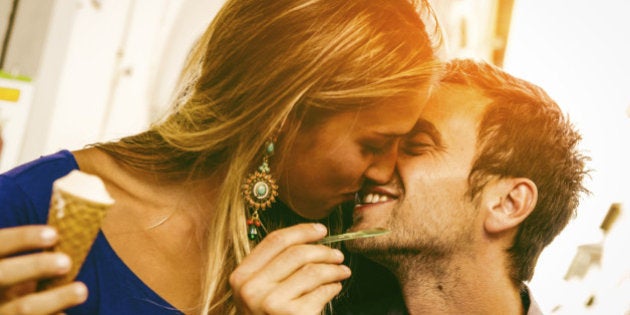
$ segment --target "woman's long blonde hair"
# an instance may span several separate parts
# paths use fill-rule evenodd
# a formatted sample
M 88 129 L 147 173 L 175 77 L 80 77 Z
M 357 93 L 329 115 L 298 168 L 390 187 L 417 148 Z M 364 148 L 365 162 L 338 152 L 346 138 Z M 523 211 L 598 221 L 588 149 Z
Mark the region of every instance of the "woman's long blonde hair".
M 435 70 L 439 67 L 433 52 L 433 46 L 419 13 L 429 7 L 425 1 L 399 0 L 228 0 L 191 52 L 180 81 L 180 88 L 171 113 L 163 120 L 154 124 L 148 131 L 113 142 L 95 145 L 133 169 L 151 172 L 163 180 L 182 181 L 222 175 L 216 203 L 211 206 L 213 213 L 207 231 L 207 253 L 202 313 L 235 313 L 228 280 L 230 274 L 250 250 L 246 227 L 246 209 L 241 196 L 241 186 L 246 175 L 256 167 L 265 141 L 275 135 L 284 121 L 282 146 L 274 158 L 282 160 L 303 122 L 312 118 L 312 109 L 320 112 L 353 110 L 382 103 L 387 99 L 418 92 L 421 87 L 432 84 Z M 338 214 L 329 218 L 339 227 Z

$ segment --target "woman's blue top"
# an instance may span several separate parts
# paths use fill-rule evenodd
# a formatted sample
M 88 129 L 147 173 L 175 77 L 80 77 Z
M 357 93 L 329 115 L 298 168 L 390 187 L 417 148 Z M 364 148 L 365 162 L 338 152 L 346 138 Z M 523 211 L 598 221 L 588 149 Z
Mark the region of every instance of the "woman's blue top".
M 88 287 L 89 293 L 87 302 L 66 311 L 68 315 L 81 314 L 91 315 L 100 314 L 132 314 L 136 315 L 183 314 L 172 306 L 140 280 L 124 263 L 113 250 L 102 232 L 99 233 L 78 275 L 77 280 L 83 282 Z M 36 224 L 46 224 L 48 214 L 53 182 L 73 170 L 78 169 L 78 165 L 73 155 L 67 149 L 54 154 L 45 156 L 0 175 L 0 228 Z

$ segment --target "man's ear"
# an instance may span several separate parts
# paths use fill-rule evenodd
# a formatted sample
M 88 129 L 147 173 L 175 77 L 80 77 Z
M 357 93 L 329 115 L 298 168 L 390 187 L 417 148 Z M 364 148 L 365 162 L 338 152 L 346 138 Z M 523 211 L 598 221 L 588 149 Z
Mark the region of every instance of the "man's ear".
M 534 182 L 527 178 L 505 178 L 492 181 L 483 189 L 482 210 L 486 212 L 484 227 L 487 233 L 499 233 L 518 226 L 535 208 L 537 201 L 537 188 Z

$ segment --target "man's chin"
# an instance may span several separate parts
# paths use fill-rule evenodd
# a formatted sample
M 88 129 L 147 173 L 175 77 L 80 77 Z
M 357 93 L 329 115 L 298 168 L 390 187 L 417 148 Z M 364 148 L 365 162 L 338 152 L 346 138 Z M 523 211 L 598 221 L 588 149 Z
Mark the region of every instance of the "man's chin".
M 376 236 L 375 238 L 368 238 L 351 240 L 346 242 L 345 243 L 346 248 L 353 254 L 362 256 L 371 261 L 383 266 L 388 269 L 392 268 L 396 264 L 391 261 L 393 257 L 389 256 L 388 250 L 389 246 L 384 242 L 375 240 Z
M 387 221 L 385 220 L 376 218 L 354 217 L 352 225 L 348 228 L 347 232 L 356 232 L 365 230 L 382 229 L 387 229 L 389 230 Z
M 378 236 L 366 238 L 362 238 L 346 241 L 345 244 L 346 247 L 349 251 L 354 253 L 365 254 L 373 252 L 379 252 L 387 250 L 387 244 L 381 239 L 387 237 L 387 235 L 381 235 L 383 236 Z

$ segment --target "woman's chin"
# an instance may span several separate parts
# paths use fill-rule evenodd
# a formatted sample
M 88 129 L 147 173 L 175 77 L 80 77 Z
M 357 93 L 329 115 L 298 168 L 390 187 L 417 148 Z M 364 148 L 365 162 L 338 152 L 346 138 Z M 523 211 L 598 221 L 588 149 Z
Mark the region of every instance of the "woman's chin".
M 307 209 L 307 211 L 295 211 L 297 214 L 306 219 L 311 220 L 320 220 L 324 219 L 328 217 L 334 212 L 337 207 L 331 207 L 333 208 L 325 209 Z

